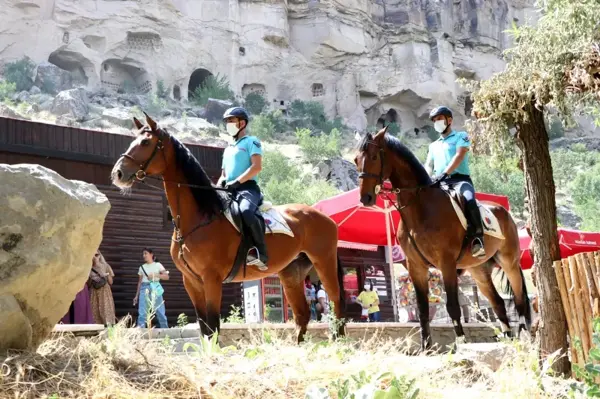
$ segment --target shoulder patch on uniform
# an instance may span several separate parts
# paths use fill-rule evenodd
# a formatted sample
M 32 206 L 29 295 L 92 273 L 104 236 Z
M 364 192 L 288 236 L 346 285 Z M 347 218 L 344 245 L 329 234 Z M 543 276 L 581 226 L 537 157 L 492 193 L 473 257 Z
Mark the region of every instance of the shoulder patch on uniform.
M 254 140 L 253 143 L 256 147 L 261 148 L 261 144 L 258 140 Z

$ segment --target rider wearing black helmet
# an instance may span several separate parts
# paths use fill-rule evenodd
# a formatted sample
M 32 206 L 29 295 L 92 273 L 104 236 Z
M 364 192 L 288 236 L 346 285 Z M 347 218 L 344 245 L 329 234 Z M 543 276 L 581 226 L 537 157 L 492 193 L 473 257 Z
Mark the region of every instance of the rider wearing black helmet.
M 258 138 L 247 135 L 246 130 L 249 120 L 249 115 L 243 107 L 234 107 L 225 111 L 223 118 L 228 134 L 234 138 L 235 142 L 227 147 L 224 152 L 222 166 L 222 175 L 217 184 L 236 191 L 240 199 L 239 203 L 240 209 L 245 225 L 249 228 L 255 247 L 251 248 L 247 256 L 248 265 L 255 265 L 261 270 L 266 270 L 268 258 L 264 241 L 264 229 L 257 219 L 261 217 L 257 210 L 263 198 L 257 182 L 257 176 L 262 169 L 262 146 Z
M 449 186 L 455 186 L 461 183 L 460 192 L 465 200 L 465 215 L 468 219 L 470 228 L 468 234 L 473 237 L 471 244 L 471 252 L 473 257 L 481 258 L 485 257 L 483 234 L 483 226 L 479 209 L 475 197 L 474 185 L 470 177 L 469 158 L 470 141 L 466 132 L 458 132 L 451 129 L 453 118 L 451 110 L 444 106 L 433 108 L 429 116 L 434 125 L 435 130 L 440 134 L 440 138 L 430 144 L 425 166 L 429 174 L 435 176 L 433 185 L 438 186 L 442 181 Z

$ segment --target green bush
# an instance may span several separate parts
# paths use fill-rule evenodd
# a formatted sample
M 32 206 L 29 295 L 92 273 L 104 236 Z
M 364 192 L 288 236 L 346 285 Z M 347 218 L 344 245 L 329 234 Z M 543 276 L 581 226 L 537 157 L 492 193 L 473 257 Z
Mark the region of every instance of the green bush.
M 434 126 L 427 125 L 423 127 L 422 126 L 421 131 L 425 131 L 428 137 L 432 142 L 437 140 L 440 136 L 440 134 L 432 127 Z
M 245 96 L 244 102 L 245 108 L 249 111 L 251 115 L 257 115 L 263 112 L 267 105 L 267 101 L 265 100 L 263 96 L 258 93 L 252 92 Z
M 341 121 L 341 118 L 336 118 L 332 121 L 328 120 L 323 106 L 320 102 L 312 101 L 305 102 L 300 100 L 294 100 L 291 104 L 288 110 L 290 116 L 293 120 L 293 125 L 297 128 L 308 128 L 323 132 L 329 132 L 334 129 L 343 130 L 344 126 Z
M 158 80 L 156 83 L 157 90 L 156 91 L 156 95 L 160 98 L 164 99 L 168 98 L 169 94 L 169 92 L 165 86 L 163 81 L 162 80 Z
M 584 230 L 600 231 L 600 204 L 598 199 L 600 198 L 600 164 L 596 164 L 595 166 L 579 173 L 574 179 L 570 187 L 572 190 L 572 196 L 575 206 L 575 212 L 582 220 L 582 224 L 581 228 Z
M 262 140 L 270 140 L 274 138 L 275 132 L 275 126 L 271 118 L 268 114 L 258 114 L 253 116 L 251 121 L 250 130 L 251 134 L 257 137 Z
M 303 174 L 302 170 L 299 166 L 294 164 L 284 155 L 279 152 L 269 151 L 264 153 L 263 168 L 259 176 L 261 188 L 267 200 L 275 204 L 301 203 L 309 205 L 312 205 L 322 199 L 328 198 L 339 193 L 337 189 L 324 180 L 312 178 L 312 176 Z
M 215 76 L 210 76 L 205 79 L 201 86 L 197 87 L 193 92 L 191 100 L 199 106 L 205 106 L 210 98 L 222 100 L 234 100 L 234 93 L 230 88 L 228 80 L 225 76 L 219 76 L 218 74 Z
M 34 84 L 33 75 L 36 65 L 27 57 L 22 58 L 24 59 L 6 64 L 4 70 L 4 76 L 5 80 L 15 84 L 17 92 L 26 91 L 30 90 Z
M 560 119 L 555 116 L 551 116 L 549 117 L 548 118 L 548 133 L 549 139 L 555 139 L 559 138 L 564 137 L 565 133 L 564 127 Z
M 553 169 L 553 175 L 557 186 L 565 186 L 572 182 L 575 176 L 581 172 L 593 168 L 595 165 L 600 164 L 600 153 L 593 151 L 588 151 L 585 145 L 577 143 L 570 147 L 572 149 L 560 149 L 551 152 L 552 165 Z
M 9 99 L 15 94 L 16 90 L 16 84 L 11 82 L 3 81 L 4 80 L 0 81 L 0 101 L 5 101 L 3 100 Z
M 387 132 L 392 135 L 397 136 L 400 132 L 401 128 L 399 123 L 393 122 L 388 124 L 388 128 Z
M 486 193 L 502 195 L 508 196 L 511 207 L 511 211 L 520 214 L 524 213 L 525 186 L 523 173 L 517 168 L 517 159 L 508 159 L 504 160 L 499 164 L 494 164 L 491 158 L 482 155 L 475 157 L 471 157 L 470 164 L 471 175 L 475 186 L 476 191 Z
M 330 159 L 340 155 L 340 145 L 341 135 L 338 129 L 334 129 L 328 134 L 322 133 L 318 135 L 313 135 L 309 129 L 297 129 L 296 134 L 298 139 L 298 143 L 306 161 L 312 164 L 315 164 L 326 159 Z

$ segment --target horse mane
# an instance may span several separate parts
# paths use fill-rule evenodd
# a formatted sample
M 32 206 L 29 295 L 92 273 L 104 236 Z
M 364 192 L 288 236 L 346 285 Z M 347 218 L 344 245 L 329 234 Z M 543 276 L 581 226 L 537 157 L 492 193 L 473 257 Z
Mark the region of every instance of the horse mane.
M 399 139 L 391 135 L 387 134 L 385 136 L 385 146 L 397 156 L 401 159 L 406 162 L 415 175 L 418 185 L 423 186 L 431 184 L 431 180 L 429 175 L 421 163 L 407 146 L 401 143 Z M 367 151 L 369 145 L 374 139 L 372 133 L 367 133 L 358 144 L 359 151 Z
M 188 184 L 202 187 L 203 188 L 194 187 L 190 187 L 193 196 L 201 212 L 211 216 L 221 212 L 225 209 L 222 197 L 214 188 L 210 179 L 198 161 L 187 147 L 176 138 L 170 134 L 170 138 L 174 149 L 176 162 L 178 167 L 183 174 Z

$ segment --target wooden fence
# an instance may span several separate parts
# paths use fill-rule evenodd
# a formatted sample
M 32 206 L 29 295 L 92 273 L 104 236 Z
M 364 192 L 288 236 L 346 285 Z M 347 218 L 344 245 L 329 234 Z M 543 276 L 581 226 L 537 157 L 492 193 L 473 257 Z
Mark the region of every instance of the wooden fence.
M 579 253 L 562 260 L 554 262 L 554 268 L 557 278 L 562 301 L 567 320 L 570 339 L 571 360 L 573 364 L 577 364 L 582 367 L 589 361 L 589 354 L 593 341 L 593 319 L 600 316 L 599 308 L 600 294 L 600 252 Z M 577 339 L 581 340 L 581 346 L 575 345 Z

